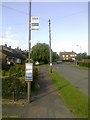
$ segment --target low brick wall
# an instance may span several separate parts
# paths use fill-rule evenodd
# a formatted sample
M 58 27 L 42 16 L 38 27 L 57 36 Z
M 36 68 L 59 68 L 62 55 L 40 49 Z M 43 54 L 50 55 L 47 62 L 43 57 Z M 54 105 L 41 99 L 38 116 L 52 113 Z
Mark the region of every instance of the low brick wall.
M 89 63 L 90 63 L 90 59 L 83 59 L 82 62 Z

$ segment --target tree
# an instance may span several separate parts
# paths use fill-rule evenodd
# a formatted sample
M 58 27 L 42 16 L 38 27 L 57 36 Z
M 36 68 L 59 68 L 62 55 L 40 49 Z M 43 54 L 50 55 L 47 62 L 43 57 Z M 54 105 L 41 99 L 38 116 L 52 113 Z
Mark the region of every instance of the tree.
M 77 59 L 78 60 L 87 59 L 88 57 L 87 53 L 85 52 L 83 53 L 81 53 L 77 54 L 76 60 Z
M 83 54 L 82 52 L 82 57 L 83 59 L 87 58 L 87 53 L 85 51 Z
M 34 61 L 38 61 L 38 62 L 42 63 L 42 62 L 46 64 L 47 63 L 49 62 L 49 45 L 48 45 L 44 43 L 38 43 L 34 46 L 33 46 L 31 54 L 32 58 Z
M 59 60 L 59 54 L 58 56 L 57 52 L 53 52 L 52 50 L 52 58 L 53 62 L 57 62 L 55 61 Z

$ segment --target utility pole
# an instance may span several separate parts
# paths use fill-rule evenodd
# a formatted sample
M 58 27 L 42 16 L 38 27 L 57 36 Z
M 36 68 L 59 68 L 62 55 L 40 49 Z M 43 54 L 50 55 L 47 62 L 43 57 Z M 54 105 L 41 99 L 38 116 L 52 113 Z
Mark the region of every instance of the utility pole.
M 28 63 L 32 62 L 31 61 L 30 59 L 31 49 L 31 0 L 29 2 L 29 44 L 28 57 Z M 28 102 L 30 102 L 31 96 L 31 81 L 28 81 L 27 85 L 28 83 L 27 90 L 28 94 L 27 95 Z
M 49 44 L 50 56 L 50 71 L 52 74 L 52 60 L 51 47 L 51 20 L 49 18 Z

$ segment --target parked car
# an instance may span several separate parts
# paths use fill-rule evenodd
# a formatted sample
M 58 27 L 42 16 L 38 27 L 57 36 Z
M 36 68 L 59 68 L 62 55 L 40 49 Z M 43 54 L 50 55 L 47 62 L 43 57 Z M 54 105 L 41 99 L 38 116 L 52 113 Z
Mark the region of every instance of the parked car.
M 61 64 L 62 63 L 61 59 L 60 61 L 57 61 L 57 64 Z

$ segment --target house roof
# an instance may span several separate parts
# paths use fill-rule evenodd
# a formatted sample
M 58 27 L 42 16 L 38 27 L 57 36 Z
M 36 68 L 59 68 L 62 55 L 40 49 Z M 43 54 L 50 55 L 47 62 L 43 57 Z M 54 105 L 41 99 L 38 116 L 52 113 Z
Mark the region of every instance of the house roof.
M 22 52 L 17 49 L 13 49 L 13 51 L 14 57 L 22 59 L 26 59 L 26 56 L 22 54 Z
M 2 53 L 6 55 L 7 56 L 11 57 L 12 59 L 14 56 L 14 54 L 13 53 L 6 50 L 2 50 Z
M 0 46 L 0 48 L 3 48 L 1 49 L 0 50 L 0 52 L 3 54 L 0 55 L 1 56 L 0 58 L 2 58 L 2 56 L 1 55 L 4 54 L 4 55 L 9 57 L 10 58 L 15 58 L 26 59 L 26 56 L 21 53 L 23 52 L 18 49 L 12 49 L 4 46 Z
M 67 55 L 75 54 L 77 54 L 73 51 L 71 52 L 60 52 L 60 55 L 66 55 L 69 54 Z
M 0 51 L 0 60 L 2 60 L 6 55 Z

